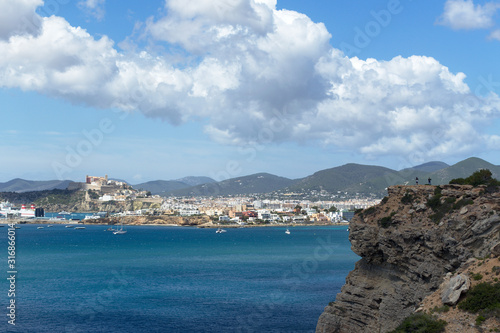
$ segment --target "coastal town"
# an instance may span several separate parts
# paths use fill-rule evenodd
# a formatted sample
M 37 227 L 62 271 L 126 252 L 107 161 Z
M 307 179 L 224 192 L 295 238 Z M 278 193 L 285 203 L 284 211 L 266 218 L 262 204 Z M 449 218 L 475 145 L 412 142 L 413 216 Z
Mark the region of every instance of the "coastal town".
M 163 197 L 159 195 L 153 195 L 148 191 L 136 189 L 124 182 L 110 179 L 106 174 L 104 177 L 86 176 L 84 182 L 76 182 L 70 183 L 67 190 L 71 193 L 76 193 L 82 200 L 75 206 L 48 204 L 44 207 L 35 207 L 35 203 L 26 203 L 20 208 L 14 207 L 11 203 L 3 202 L 0 207 L 0 215 L 5 218 L 14 218 L 24 220 L 34 219 L 38 222 L 51 216 L 51 220 L 77 220 L 74 215 L 78 212 L 80 223 L 99 223 L 114 224 L 124 220 L 131 224 L 143 224 L 136 221 L 154 221 L 158 224 L 168 224 L 164 221 L 179 221 L 186 225 L 243 225 L 302 224 L 318 224 L 322 225 L 347 223 L 358 209 L 364 209 L 379 203 L 380 199 L 368 198 L 335 198 L 323 198 L 319 200 L 312 200 L 305 198 L 263 198 L 258 195 L 251 195 L 208 197 Z M 30 205 L 30 210 L 25 206 Z

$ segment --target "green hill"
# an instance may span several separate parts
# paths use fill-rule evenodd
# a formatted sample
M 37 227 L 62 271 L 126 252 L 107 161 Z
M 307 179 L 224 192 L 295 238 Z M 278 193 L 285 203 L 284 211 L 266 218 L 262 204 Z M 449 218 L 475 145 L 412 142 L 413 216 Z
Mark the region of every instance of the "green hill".
M 433 161 L 418 165 L 408 169 L 403 169 L 405 170 L 409 170 L 409 169 L 422 172 L 429 173 L 435 172 L 449 167 L 449 165 L 443 162 L 437 161 Z
M 157 181 L 152 181 L 135 185 L 133 187 L 134 189 L 141 190 L 150 191 L 154 195 L 165 195 L 170 192 L 176 190 L 183 189 L 191 186 L 182 182 L 177 181 L 173 181 L 155 180 Z
M 41 181 L 36 181 L 26 180 L 17 178 L 4 183 L 0 183 L 0 192 L 15 192 L 19 193 L 35 191 L 42 191 L 56 189 L 66 189 L 71 181 L 67 180 L 59 181 L 61 180 Z
M 293 184 L 295 181 L 290 179 L 273 175 L 266 173 L 259 173 L 257 174 L 234 178 L 216 183 L 211 183 L 174 191 L 169 194 L 176 196 L 211 196 L 234 195 L 239 195 L 261 193 L 266 193 L 278 190 Z
M 479 158 L 472 157 L 465 160 L 457 163 L 447 168 L 432 173 L 431 178 L 436 181 L 436 184 L 447 184 L 451 179 L 458 178 L 465 178 L 469 176 L 476 171 L 483 169 L 489 169 L 492 173 L 493 177 L 500 180 L 500 166 L 497 166 Z
M 323 190 L 332 193 L 339 191 L 344 191 L 358 193 L 374 193 L 382 191 L 396 179 L 396 181 L 402 180 L 397 171 L 385 167 L 355 164 L 347 164 L 342 166 L 316 172 L 312 175 L 300 180 L 295 184 L 287 188 L 286 191 L 305 192 L 313 190 L 319 191 Z

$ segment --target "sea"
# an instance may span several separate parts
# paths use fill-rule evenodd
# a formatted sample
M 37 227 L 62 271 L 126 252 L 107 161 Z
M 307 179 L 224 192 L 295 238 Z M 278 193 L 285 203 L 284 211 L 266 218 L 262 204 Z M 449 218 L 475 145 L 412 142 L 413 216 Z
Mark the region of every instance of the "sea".
M 286 227 L 230 228 L 224 233 L 216 233 L 214 229 L 203 229 L 191 227 L 126 226 L 127 234 L 116 235 L 106 230 L 108 226 L 85 225 L 85 229 L 66 228 L 62 223 L 51 226 L 26 224 L 15 230 L 15 267 L 8 267 L 8 226 L 0 228 L 0 263 L 4 277 L 0 283 L 1 304 L 0 331 L 5 332 L 261 332 L 314 332 L 318 319 L 326 305 L 334 300 L 359 257 L 351 251 L 346 226 L 311 226 L 290 228 L 290 234 L 285 234 Z M 15 326 L 8 322 L 13 310 L 6 308 L 15 300 Z M 11 280 L 6 280 L 15 274 L 13 298 Z

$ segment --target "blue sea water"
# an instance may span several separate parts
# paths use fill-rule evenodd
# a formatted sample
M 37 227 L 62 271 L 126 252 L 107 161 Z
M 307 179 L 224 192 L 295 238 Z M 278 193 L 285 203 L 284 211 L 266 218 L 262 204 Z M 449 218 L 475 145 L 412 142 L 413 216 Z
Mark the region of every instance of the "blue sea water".
M 5 277 L 0 283 L 1 303 L 0 331 L 15 332 L 314 332 L 317 321 L 325 306 L 335 298 L 358 257 L 351 251 L 346 227 L 294 227 L 287 236 L 283 227 L 227 229 L 226 233 L 216 234 L 214 229 L 141 226 L 129 226 L 125 235 L 114 235 L 103 226 L 88 226 L 82 231 L 56 224 L 51 228 L 37 229 L 37 225 L 22 225 L 16 232 L 16 326 L 9 325 L 7 314 L 9 284 Z M 8 278 L 7 251 L 7 227 L 0 228 L 0 261 L 4 276 Z

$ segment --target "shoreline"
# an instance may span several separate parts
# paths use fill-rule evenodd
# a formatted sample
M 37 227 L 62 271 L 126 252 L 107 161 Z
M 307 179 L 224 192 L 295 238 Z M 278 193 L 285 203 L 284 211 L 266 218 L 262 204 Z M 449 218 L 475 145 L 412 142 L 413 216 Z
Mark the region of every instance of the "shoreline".
M 317 227 L 326 226 L 349 226 L 349 222 L 345 223 L 325 223 L 317 224 L 313 223 L 307 224 L 295 224 L 291 223 L 285 224 L 255 224 L 250 225 L 248 224 L 244 225 L 234 224 L 211 224 L 189 225 L 166 223 L 123 223 L 124 226 L 154 226 L 177 227 L 191 227 L 203 229 L 207 229 L 226 228 L 230 229 L 239 228 L 273 227 L 296 227 L 319 226 Z M 91 226 L 89 225 L 109 226 L 120 225 L 116 223 L 98 222 L 95 220 L 89 220 L 97 222 L 84 222 L 84 220 L 78 221 L 79 222 L 68 220 L 64 221 L 60 220 L 36 219 L 0 219 L 0 225 L 5 225 L 13 223 L 17 225 L 84 225 Z

